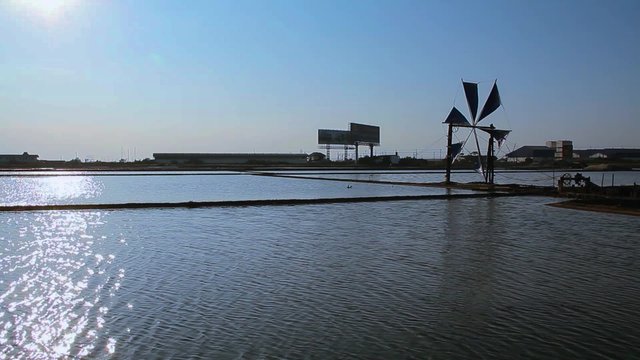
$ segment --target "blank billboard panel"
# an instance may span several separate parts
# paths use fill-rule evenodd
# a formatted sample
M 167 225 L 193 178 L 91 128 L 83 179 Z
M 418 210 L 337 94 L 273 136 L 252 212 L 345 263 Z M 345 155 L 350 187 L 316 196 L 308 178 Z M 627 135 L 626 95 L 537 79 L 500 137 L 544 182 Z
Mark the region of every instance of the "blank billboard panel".
M 353 143 L 351 140 L 350 131 L 336 130 L 318 129 L 318 144 L 346 145 L 352 145 Z
M 363 144 L 369 144 L 380 145 L 380 127 L 376 126 L 360 124 L 356 123 L 350 123 L 350 130 L 352 138 L 352 141 L 357 142 Z

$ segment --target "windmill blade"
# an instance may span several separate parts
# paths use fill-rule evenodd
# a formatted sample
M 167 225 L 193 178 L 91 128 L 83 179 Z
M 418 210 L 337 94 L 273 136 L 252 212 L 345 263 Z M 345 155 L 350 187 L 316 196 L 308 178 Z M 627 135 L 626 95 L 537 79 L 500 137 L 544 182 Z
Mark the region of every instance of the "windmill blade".
M 492 113 L 501 106 L 501 101 L 496 82 L 495 81 L 493 87 L 483 107 L 479 117 L 476 123 L 480 122 L 483 119 Z
M 484 178 L 485 177 L 484 174 L 482 166 L 482 164 L 479 160 L 477 163 L 477 165 L 474 170 Z
M 456 160 L 457 157 L 461 152 L 464 145 L 464 142 L 459 142 L 451 145 L 451 148 L 452 162 Z
M 470 112 L 472 116 L 472 122 L 475 126 L 476 122 L 476 119 L 478 107 L 478 84 L 474 83 L 466 82 L 463 81 L 463 86 L 467 102 Z
M 462 142 L 462 146 L 460 150 L 462 153 L 462 150 L 466 149 L 466 146 L 470 138 L 473 133 L 472 131 L 469 131 L 466 137 L 463 141 L 460 141 L 461 144 Z
M 506 138 L 511 131 L 509 130 L 494 130 L 493 134 L 492 134 L 494 138 L 497 142 L 498 143 L 498 147 L 501 147 Z
M 469 121 L 466 118 L 456 107 L 453 107 L 449 114 L 444 122 L 445 123 L 455 125 L 470 125 Z
M 512 130 L 504 130 L 492 128 L 488 128 L 482 127 L 480 129 L 485 132 L 489 134 L 497 141 L 499 146 L 503 143 L 506 138 L 511 131 Z

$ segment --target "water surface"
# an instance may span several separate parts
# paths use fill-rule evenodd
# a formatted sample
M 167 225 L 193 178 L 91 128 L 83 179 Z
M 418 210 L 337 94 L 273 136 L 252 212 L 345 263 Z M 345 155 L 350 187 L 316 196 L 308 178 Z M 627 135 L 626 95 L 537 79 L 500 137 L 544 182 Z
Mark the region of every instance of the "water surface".
M 41 205 L 74 204 L 169 202 L 241 200 L 302 199 L 383 196 L 410 195 L 439 195 L 447 193 L 461 194 L 471 192 L 462 190 L 448 190 L 437 188 L 380 184 L 354 183 L 296 179 L 244 174 L 218 174 L 214 176 L 209 174 L 164 174 L 160 176 L 130 176 L 130 174 L 112 173 L 108 176 L 83 174 L 64 176 L 14 176 L 0 177 L 0 205 Z
M 599 186 L 626 185 L 640 184 L 640 171 L 610 171 L 606 172 L 590 171 L 560 170 L 562 171 L 495 171 L 495 184 L 512 184 L 546 186 L 557 186 L 557 182 L 562 175 L 567 174 L 573 176 L 578 172 L 585 176 L 590 177 L 592 182 Z M 329 172 L 295 172 L 296 175 L 327 178 L 384 181 L 420 183 L 441 182 L 445 180 L 445 174 L 441 171 L 333 171 Z M 472 171 L 453 171 L 451 175 L 451 181 L 460 183 L 477 182 L 484 181 L 480 173 Z
M 498 198 L 270 207 L 101 211 L 45 211 L 0 214 L 0 358 L 98 357 L 103 358 L 445 358 L 636 358 L 640 356 L 640 286 L 637 277 L 640 266 L 640 222 L 636 217 L 585 212 L 547 207 L 543 198 Z

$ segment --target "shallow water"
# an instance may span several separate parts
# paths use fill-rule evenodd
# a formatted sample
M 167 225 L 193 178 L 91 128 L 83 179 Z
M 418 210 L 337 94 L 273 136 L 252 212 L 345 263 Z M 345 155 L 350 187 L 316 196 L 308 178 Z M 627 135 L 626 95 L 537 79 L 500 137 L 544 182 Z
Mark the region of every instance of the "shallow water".
M 101 358 L 410 358 L 459 359 L 478 358 L 640 358 L 640 281 L 640 221 L 637 217 L 576 211 L 545 206 L 549 198 L 514 198 L 400 201 L 382 203 L 153 210 L 0 212 L 0 358 Z
M 296 179 L 267 176 L 256 176 L 248 174 L 194 175 L 132 176 L 127 174 L 114 173 L 109 176 L 92 175 L 54 176 L 0 177 L 0 205 L 90 204 L 109 203 L 179 202 L 192 201 L 253 200 L 288 199 L 305 199 L 351 197 L 410 195 L 436 195 L 448 193 L 462 194 L 470 192 L 462 190 L 447 190 L 439 188 L 358 183 L 352 183 Z
M 640 171 L 588 172 L 569 170 L 560 171 L 495 171 L 495 184 L 512 184 L 546 186 L 556 186 L 560 177 L 567 173 L 573 176 L 578 172 L 585 176 L 590 178 L 592 182 L 599 186 L 626 185 L 640 184 Z M 313 173 L 296 172 L 301 175 L 328 178 L 364 180 L 424 183 L 444 181 L 444 171 L 415 171 L 411 172 L 401 171 L 359 171 L 353 172 L 345 171 L 326 173 L 319 172 Z M 470 171 L 454 171 L 451 175 L 451 181 L 460 183 L 475 182 L 482 182 L 483 178 L 479 173 Z

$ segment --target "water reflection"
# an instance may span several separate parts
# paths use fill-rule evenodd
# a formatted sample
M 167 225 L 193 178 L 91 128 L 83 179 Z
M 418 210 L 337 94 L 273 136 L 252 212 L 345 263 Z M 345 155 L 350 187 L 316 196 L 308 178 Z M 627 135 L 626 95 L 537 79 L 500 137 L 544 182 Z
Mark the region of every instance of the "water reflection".
M 637 218 L 569 211 L 544 206 L 541 198 L 515 198 L 444 200 L 278 207 L 254 207 L 95 212 L 29 212 L 0 214 L 0 358 L 334 358 L 593 358 L 638 357 L 640 290 L 637 280 L 639 232 Z
M 96 347 L 101 343 L 103 316 L 110 310 L 105 299 L 117 289 L 116 285 L 121 279 L 113 279 L 109 274 L 113 272 L 115 255 L 100 252 L 101 243 L 107 241 L 107 236 L 95 235 L 95 229 L 103 224 L 103 215 L 98 212 L 37 212 L 11 218 L 3 218 L 4 222 L 0 226 L 4 247 L 0 262 L 2 277 L 0 285 L 0 358 L 6 359 L 19 357 L 40 358 L 80 357 L 105 351 Z
M 89 199 L 94 198 L 100 195 L 103 189 L 103 184 L 92 177 L 86 176 L 54 176 L 50 177 L 22 177 L 4 178 L 0 179 L 0 198 L 4 205 L 61 204 L 69 203 L 82 199 Z
M 439 182 L 444 181 L 444 173 L 440 171 L 416 171 L 412 172 L 392 171 L 380 171 L 372 174 L 368 173 L 349 172 L 341 173 L 336 172 L 301 174 L 305 176 L 312 177 L 365 180 L 408 182 Z M 495 175 L 495 182 L 498 184 L 521 184 L 543 186 L 557 186 L 557 181 L 562 174 L 569 173 L 575 176 L 576 170 L 559 170 L 557 171 L 497 171 Z M 582 174 L 591 178 L 591 181 L 599 185 L 607 186 L 616 185 L 631 185 L 635 183 L 640 183 L 640 171 L 590 172 L 581 172 Z M 462 183 L 483 181 L 482 177 L 477 172 L 469 171 L 454 171 L 452 175 L 452 181 Z
M 42 177 L 0 177 L 0 205 L 14 205 L 128 203 L 165 202 L 240 200 L 303 199 L 382 196 L 443 194 L 444 189 L 378 184 L 346 184 L 342 182 L 281 178 L 249 175 L 243 176 L 229 174 L 214 176 L 185 175 L 139 176 L 104 176 L 98 177 L 82 176 Z M 469 193 L 464 190 L 451 190 L 456 193 Z
M 435 331 L 442 335 L 443 341 L 439 343 L 440 351 L 461 354 L 472 357 L 486 357 L 495 354 L 491 348 L 491 342 L 484 344 L 477 343 L 483 336 L 492 331 L 490 325 L 494 312 L 492 308 L 493 299 L 496 295 L 496 262 L 500 258 L 501 220 L 502 215 L 493 198 L 482 201 L 446 201 L 444 219 L 444 244 L 442 254 L 442 280 L 438 288 L 438 301 L 443 307 L 437 315 Z M 463 342 L 464 346 L 457 346 L 456 334 L 471 334 L 469 338 Z

